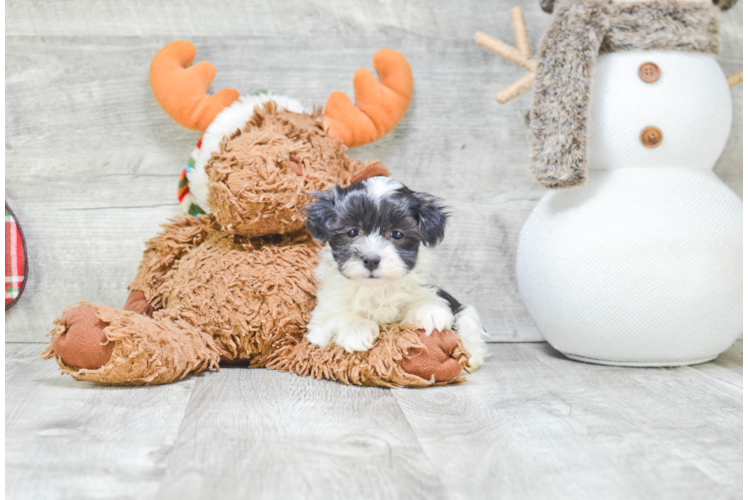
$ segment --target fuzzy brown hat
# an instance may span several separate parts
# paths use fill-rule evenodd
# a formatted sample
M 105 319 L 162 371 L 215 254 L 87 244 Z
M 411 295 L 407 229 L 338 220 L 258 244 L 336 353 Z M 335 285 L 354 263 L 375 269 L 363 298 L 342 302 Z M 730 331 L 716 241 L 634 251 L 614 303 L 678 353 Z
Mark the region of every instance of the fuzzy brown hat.
M 503 103 L 534 87 L 533 105 L 527 117 L 532 135 L 531 175 L 547 188 L 571 187 L 583 183 L 587 174 L 587 128 L 592 80 L 598 55 L 617 51 L 658 50 L 695 52 L 718 55 L 720 50 L 719 31 L 719 13 L 735 4 L 735 0 L 715 0 L 714 4 L 664 0 L 640 3 L 605 0 L 546 0 L 540 3 L 544 10 L 553 12 L 553 16 L 542 38 L 537 58 L 532 60 L 522 12 L 519 8 L 511 10 L 517 44 L 516 49 L 481 33 L 476 34 L 475 40 L 484 47 L 529 70 L 528 74 L 497 95 L 497 100 Z
M 550 188 L 569 187 L 583 183 L 587 174 L 587 127 L 592 79 L 598 54 L 619 51 L 642 50 L 665 50 L 699 52 L 718 55 L 720 49 L 719 34 L 719 8 L 713 5 L 661 0 L 648 3 L 622 4 L 606 0 L 560 0 L 554 4 L 554 16 L 541 41 L 534 87 L 533 106 L 530 113 L 530 128 L 533 135 L 531 173 L 543 185 Z
M 733 7 L 737 2 L 737 0 L 712 0 L 712 3 L 716 6 L 720 8 L 720 10 L 727 10 Z M 555 0 L 540 0 L 541 9 L 548 13 L 552 13 L 554 10 Z

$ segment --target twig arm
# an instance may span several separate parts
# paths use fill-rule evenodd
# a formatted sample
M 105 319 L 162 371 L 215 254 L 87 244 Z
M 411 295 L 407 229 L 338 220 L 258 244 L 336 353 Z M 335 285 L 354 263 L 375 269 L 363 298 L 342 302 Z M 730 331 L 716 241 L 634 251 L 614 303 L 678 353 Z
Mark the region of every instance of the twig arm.
M 535 78 L 535 73 L 533 72 L 526 75 L 496 94 L 496 99 L 499 103 L 504 104 L 520 95 L 531 88 Z
M 730 74 L 727 78 L 727 80 L 729 87 L 732 87 L 743 82 L 743 72 L 742 70 L 735 73 Z
M 524 67 L 530 71 L 534 71 L 537 67 L 537 62 L 526 57 L 517 49 L 482 32 L 477 32 L 474 37 L 475 42 L 483 47 L 520 66 Z
M 514 7 L 511 11 L 512 22 L 516 45 L 520 53 L 528 59 L 531 59 L 531 50 L 522 9 L 518 7 Z
M 535 78 L 535 72 L 538 66 L 538 62 L 531 58 L 531 51 L 523 11 L 518 7 L 514 7 L 511 11 L 512 23 L 517 49 L 482 32 L 477 32 L 474 37 L 475 42 L 487 49 L 514 63 L 527 69 L 530 73 L 519 79 L 496 95 L 497 101 L 503 104 L 525 92 L 531 88 Z

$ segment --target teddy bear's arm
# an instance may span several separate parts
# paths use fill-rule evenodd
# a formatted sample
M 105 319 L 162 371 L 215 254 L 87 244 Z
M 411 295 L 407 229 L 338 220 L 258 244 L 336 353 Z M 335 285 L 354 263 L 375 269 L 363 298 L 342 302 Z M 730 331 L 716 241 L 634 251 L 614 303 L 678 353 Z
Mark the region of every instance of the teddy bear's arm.
M 348 353 L 340 346 L 330 346 L 322 348 L 310 343 L 306 337 L 292 340 L 274 352 L 270 360 L 264 363 L 265 367 L 320 379 L 327 379 L 353 385 L 396 387 L 419 387 L 458 381 L 462 371 L 469 368 L 469 357 L 457 336 L 452 331 L 434 332 L 428 335 L 410 325 L 380 325 L 380 335 L 370 350 L 360 352 Z
M 153 311 L 163 307 L 159 290 L 164 281 L 164 277 L 173 267 L 178 260 L 194 248 L 200 245 L 213 229 L 214 218 L 207 216 L 193 217 L 188 215 L 174 218 L 168 223 L 163 225 L 164 231 L 146 242 L 146 248 L 136 276 L 129 286 L 130 295 L 124 309 L 134 311 L 150 316 Z

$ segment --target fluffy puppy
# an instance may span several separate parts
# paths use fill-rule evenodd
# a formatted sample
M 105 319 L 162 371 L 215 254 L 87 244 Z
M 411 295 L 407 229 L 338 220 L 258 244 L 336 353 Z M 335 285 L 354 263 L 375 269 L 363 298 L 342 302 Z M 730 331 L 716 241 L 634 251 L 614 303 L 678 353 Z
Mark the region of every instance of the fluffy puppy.
M 471 357 L 470 361 L 473 369 L 482 365 L 485 357 L 484 331 L 475 307 L 462 305 L 450 295 L 431 284 L 432 249 L 443 239 L 448 216 L 438 199 L 430 195 L 412 191 L 397 181 L 384 177 L 372 177 L 345 188 L 336 186 L 327 191 L 312 193 L 316 200 L 307 207 L 307 229 L 316 240 L 326 244 L 320 252 L 321 261 L 315 273 L 318 281 L 317 305 L 312 313 L 306 336 L 313 343 L 321 347 L 333 342 L 349 352 L 369 350 L 379 334 L 379 324 L 399 323 L 412 324 L 430 334 L 435 330 L 453 329 L 461 338 Z

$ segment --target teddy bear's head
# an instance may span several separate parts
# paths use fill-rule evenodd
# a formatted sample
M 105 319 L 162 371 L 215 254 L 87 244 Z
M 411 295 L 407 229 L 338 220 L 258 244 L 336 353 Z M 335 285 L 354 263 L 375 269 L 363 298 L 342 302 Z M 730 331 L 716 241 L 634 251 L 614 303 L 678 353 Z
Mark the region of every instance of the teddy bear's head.
M 224 89 L 210 97 L 204 95 L 216 71 L 208 62 L 190 66 L 195 54 L 195 47 L 188 41 L 170 43 L 155 56 L 151 66 L 151 84 L 157 100 L 168 114 L 184 127 L 205 132 L 185 171 L 192 202 L 199 211 L 211 213 L 225 230 L 240 235 L 257 236 L 289 233 L 303 229 L 305 221 L 303 207 L 311 201 L 308 193 L 325 190 L 337 184 L 344 185 L 375 175 L 388 175 L 385 167 L 377 162 L 361 163 L 346 156 L 346 147 L 364 144 L 378 139 L 394 127 L 407 110 L 412 92 L 412 75 L 407 61 L 397 52 L 386 49 L 375 54 L 374 63 L 382 84 L 366 69 L 359 70 L 354 77 L 357 107 L 342 92 L 333 92 L 323 111 L 316 109 L 308 114 L 296 99 L 263 93 L 240 97 L 234 89 Z

